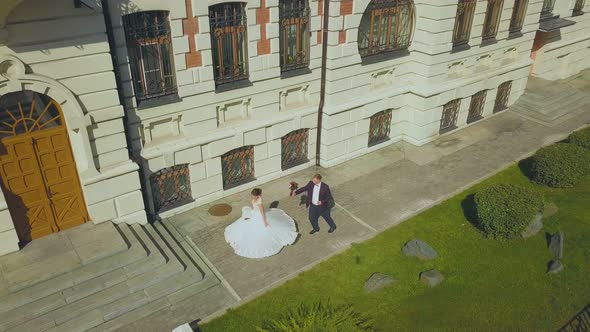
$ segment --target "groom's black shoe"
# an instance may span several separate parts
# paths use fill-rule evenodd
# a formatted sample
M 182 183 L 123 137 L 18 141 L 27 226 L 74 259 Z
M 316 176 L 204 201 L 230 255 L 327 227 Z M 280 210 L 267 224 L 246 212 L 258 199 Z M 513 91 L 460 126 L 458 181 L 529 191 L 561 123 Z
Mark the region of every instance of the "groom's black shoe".
M 332 233 L 336 230 L 336 226 L 332 227 L 328 230 L 328 233 Z
M 308 233 L 310 234 L 314 234 L 320 231 L 318 230 L 320 229 L 313 229 L 313 230 Z

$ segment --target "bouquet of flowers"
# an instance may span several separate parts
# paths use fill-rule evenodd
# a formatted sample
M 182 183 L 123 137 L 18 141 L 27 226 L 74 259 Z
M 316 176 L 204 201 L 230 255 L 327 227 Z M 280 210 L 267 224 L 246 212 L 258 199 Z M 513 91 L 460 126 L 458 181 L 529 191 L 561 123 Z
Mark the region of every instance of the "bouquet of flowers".
M 294 191 L 298 189 L 298 183 L 297 183 L 293 181 L 290 182 L 290 188 L 289 186 L 290 191 L 290 195 L 292 196 L 294 192 Z

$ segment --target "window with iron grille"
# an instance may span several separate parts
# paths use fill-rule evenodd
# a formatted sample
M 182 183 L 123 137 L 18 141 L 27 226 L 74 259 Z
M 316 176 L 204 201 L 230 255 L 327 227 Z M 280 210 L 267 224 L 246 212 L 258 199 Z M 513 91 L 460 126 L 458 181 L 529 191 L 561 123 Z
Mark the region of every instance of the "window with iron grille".
M 541 19 L 546 18 L 552 17 L 553 15 L 553 11 L 555 3 L 555 0 L 544 0 L 541 12 Z
M 192 200 L 191 185 L 188 164 L 183 164 L 163 169 L 155 173 L 150 176 L 150 183 L 152 191 L 152 196 L 154 203 L 155 211 L 161 211 L 170 208 L 175 207 Z
M 488 0 L 487 6 L 482 33 L 482 40 L 488 40 L 493 39 L 496 37 L 503 7 L 503 0 Z
M 254 150 L 252 146 L 247 146 L 232 150 L 225 154 L 221 158 L 222 168 L 223 186 L 225 190 L 251 181 L 255 179 L 254 174 Z
M 392 120 L 392 110 L 386 110 L 375 114 L 370 118 L 369 139 L 368 145 L 371 146 L 387 141 L 390 137 L 391 124 Z
M 461 99 L 456 99 L 451 101 L 444 105 L 442 115 L 440 128 L 439 133 L 444 133 L 452 130 L 457 128 L 456 126 L 460 107 Z
M 483 118 L 483 112 L 487 93 L 486 89 L 473 95 L 471 99 L 468 113 L 467 122 L 468 124 L 479 120 Z
M 396 50 L 407 49 L 411 44 L 414 21 L 414 3 L 410 0 L 372 0 L 367 7 L 363 15 L 359 26 L 358 39 L 358 44 L 359 52 L 362 57 Z
M 576 0 L 573 11 L 573 16 L 577 16 L 585 14 L 583 10 L 585 5 L 585 0 Z
M 528 0 L 515 0 L 511 18 L 509 29 L 509 33 L 516 33 L 521 31 L 523 26 L 524 20 L 525 19 L 528 5 Z
M 285 170 L 304 163 L 308 162 L 308 141 L 309 133 L 308 129 L 302 129 L 291 132 L 281 139 L 282 155 L 282 169 Z
M 247 49 L 248 45 L 247 32 L 247 23 L 245 9 L 245 3 L 232 2 L 230 3 L 223 3 L 209 7 L 209 15 L 212 45 L 212 50 L 215 82 L 218 86 L 224 84 L 248 79 L 248 60 Z
M 280 15 L 280 48 L 281 68 L 282 72 L 303 68 L 307 68 L 309 64 L 309 9 L 307 5 L 308 0 L 282 0 L 280 3 L 279 17 Z
M 453 35 L 453 46 L 455 47 L 465 45 L 467 45 L 469 41 L 474 14 L 476 5 L 476 0 L 459 0 L 458 2 L 455 23 Z
M 145 100 L 160 97 L 177 94 L 177 90 L 173 60 L 170 26 L 167 11 L 146 11 L 123 16 L 123 23 L 135 94 L 138 104 Z
M 502 83 L 498 88 L 496 97 L 494 105 L 494 113 L 500 112 L 506 109 L 507 109 L 508 105 L 509 98 L 511 91 L 511 89 L 512 81 L 509 81 Z

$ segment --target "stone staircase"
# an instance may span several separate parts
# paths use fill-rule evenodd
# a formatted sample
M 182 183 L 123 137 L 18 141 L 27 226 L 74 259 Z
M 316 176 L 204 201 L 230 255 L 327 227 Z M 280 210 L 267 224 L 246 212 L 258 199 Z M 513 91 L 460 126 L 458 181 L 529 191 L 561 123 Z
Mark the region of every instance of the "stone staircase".
M 51 275 L 43 281 L 41 277 L 35 283 L 28 280 L 12 284 L 4 292 L 0 292 L 0 331 L 24 331 L 28 332 L 45 331 L 112 331 L 177 302 L 204 291 L 220 283 L 191 245 L 177 232 L 173 225 L 165 221 L 159 221 L 151 225 L 113 225 L 127 246 L 107 257 L 101 257 L 59 275 Z

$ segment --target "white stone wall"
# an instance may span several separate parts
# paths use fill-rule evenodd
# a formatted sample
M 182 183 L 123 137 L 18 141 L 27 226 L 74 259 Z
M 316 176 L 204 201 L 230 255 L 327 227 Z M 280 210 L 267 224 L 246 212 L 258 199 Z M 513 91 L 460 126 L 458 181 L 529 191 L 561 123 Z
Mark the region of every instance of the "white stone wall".
M 19 250 L 18 242 L 18 237 L 7 205 L 3 194 L 0 188 L 0 256 L 5 254 Z
M 584 11 L 587 13 L 577 16 L 572 16 L 575 0 L 556 0 L 554 10 L 554 14 L 566 19 L 577 22 L 573 25 L 566 27 L 547 33 L 543 33 L 544 45 L 534 53 L 535 61 L 532 73 L 534 76 L 550 80 L 564 79 L 576 74 L 585 69 L 590 68 L 590 22 L 590 2 L 586 1 Z
M 59 103 L 64 113 L 69 135 L 91 221 L 98 223 L 111 220 L 117 222 L 146 223 L 146 217 L 139 182 L 138 166 L 129 160 L 123 122 L 123 108 L 119 103 L 103 16 L 97 2 L 88 2 L 93 8 L 75 8 L 72 0 L 23 0 L 6 19 L 6 36 L 0 43 L 0 60 L 3 64 L 4 76 L 0 76 L 0 95 L 25 89 L 48 95 Z
M 478 1 L 472 27 L 468 50 L 452 52 L 452 35 L 454 27 L 457 1 L 416 1 L 414 34 L 408 55 L 369 64 L 362 63 L 357 44 L 358 26 L 369 0 L 354 0 L 352 14 L 338 18 L 341 1 L 332 1 L 330 11 L 327 93 L 322 132 L 321 161 L 322 166 L 331 166 L 395 142 L 403 140 L 419 146 L 438 138 L 443 105 L 456 98 L 462 98 L 461 111 L 457 124 L 459 128 L 466 126 L 466 118 L 471 96 L 478 91 L 487 90 L 484 118 L 491 116 L 497 88 L 502 82 L 513 80 L 509 104 L 513 104 L 524 91 L 531 64 L 530 51 L 535 34 L 542 2 L 530 1 L 521 37 L 509 38 L 508 29 L 512 12 L 513 1 L 505 1 L 495 43 L 483 46 L 481 36 L 487 1 Z M 388 108 L 394 111 L 389 142 L 368 148 L 369 117 Z M 346 43 L 338 39 L 345 30 Z

